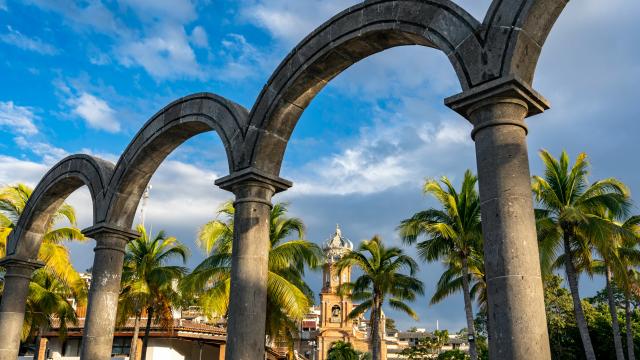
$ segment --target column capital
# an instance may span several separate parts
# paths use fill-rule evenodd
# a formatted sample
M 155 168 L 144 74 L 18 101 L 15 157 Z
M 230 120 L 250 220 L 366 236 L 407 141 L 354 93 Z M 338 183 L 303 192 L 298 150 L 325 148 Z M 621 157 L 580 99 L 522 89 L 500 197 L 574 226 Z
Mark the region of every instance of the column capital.
M 261 183 L 273 187 L 276 193 L 286 190 L 292 186 L 292 182 L 275 175 L 273 175 L 253 167 L 249 167 L 233 173 L 224 177 L 218 179 L 214 182 L 217 186 L 225 190 L 233 192 L 233 188 L 238 184 L 254 182 L 255 183 Z
M 44 266 L 44 263 L 38 260 L 26 259 L 14 255 L 10 255 L 0 259 L 0 266 L 7 268 L 20 268 L 31 271 L 31 272 Z
M 130 241 L 141 236 L 138 232 L 130 229 L 112 224 L 101 222 L 89 227 L 82 230 L 83 234 L 88 237 L 95 238 L 96 235 L 101 235 L 106 234 L 126 239 L 126 241 Z
M 527 108 L 526 117 L 534 116 L 543 112 L 550 107 L 549 101 L 536 91 L 528 84 L 517 77 L 513 75 L 490 81 L 467 91 L 449 97 L 444 100 L 444 104 L 470 121 L 470 114 L 479 107 L 498 100 L 510 99 L 522 101 Z

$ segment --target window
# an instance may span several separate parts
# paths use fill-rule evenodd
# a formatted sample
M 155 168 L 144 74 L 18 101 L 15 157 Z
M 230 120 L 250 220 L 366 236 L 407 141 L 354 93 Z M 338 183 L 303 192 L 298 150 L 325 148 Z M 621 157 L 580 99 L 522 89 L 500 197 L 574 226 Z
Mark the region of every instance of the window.
M 130 351 L 131 342 L 131 338 L 127 337 L 115 337 L 113 341 L 112 351 L 112 355 L 129 355 Z

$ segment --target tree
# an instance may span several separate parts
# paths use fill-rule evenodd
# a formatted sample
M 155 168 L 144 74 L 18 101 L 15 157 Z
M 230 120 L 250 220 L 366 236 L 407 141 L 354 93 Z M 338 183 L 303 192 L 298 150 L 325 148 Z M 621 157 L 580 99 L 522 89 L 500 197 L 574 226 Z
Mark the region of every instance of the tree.
M 545 307 L 552 359 L 577 359 L 576 351 L 580 350 L 579 335 L 576 325 L 571 294 L 568 290 L 562 287 L 562 278 L 556 275 L 549 275 L 544 277 L 544 287 Z
M 80 295 L 85 289 L 85 284 L 71 264 L 69 252 L 65 245 L 66 241 L 85 241 L 86 239 L 77 225 L 75 210 L 70 204 L 62 203 L 47 222 L 37 259 L 44 262 L 46 267 L 62 281 L 72 287 L 75 294 Z M 4 257 L 9 234 L 17 224 L 19 218 L 22 214 L 29 198 L 34 190 L 23 184 L 11 185 L 0 188 L 0 257 Z M 69 226 L 56 227 L 60 222 L 67 222 Z
M 409 256 L 405 255 L 402 250 L 396 247 L 385 247 L 382 241 L 377 235 L 370 240 L 361 242 L 357 251 L 352 250 L 343 256 L 336 264 L 337 272 L 341 273 L 345 268 L 356 266 L 362 270 L 362 274 L 353 282 L 342 284 L 339 289 L 339 293 L 350 293 L 353 300 L 362 302 L 347 315 L 352 319 L 356 318 L 365 312 L 370 310 L 371 342 L 371 354 L 373 360 L 381 360 L 381 346 L 383 339 L 382 328 L 383 324 L 382 307 L 385 301 L 393 308 L 406 313 L 417 320 L 417 314 L 404 302 L 414 300 L 417 294 L 424 294 L 423 283 L 414 277 L 419 265 Z M 410 274 L 406 275 L 399 272 L 406 269 Z
M 466 360 L 470 358 L 468 354 L 467 354 L 463 351 L 458 349 L 454 349 L 452 350 L 448 350 L 439 354 L 437 358 L 437 360 Z
M 563 151 L 558 160 L 545 150 L 541 150 L 540 155 L 545 167 L 544 177 L 534 176 L 532 189 L 541 208 L 536 210 L 537 226 L 543 270 L 549 271 L 550 266 L 559 259 L 563 262 L 573 302 L 576 321 L 581 337 L 587 360 L 596 360 L 579 294 L 578 285 L 579 270 L 590 270 L 593 246 L 589 237 L 595 231 L 608 231 L 599 220 L 599 214 L 607 210 L 615 219 L 627 213 L 629 205 L 627 187 L 615 178 L 604 179 L 589 185 L 587 181 L 588 165 L 586 154 L 579 154 L 573 166 L 570 167 L 568 154 Z M 554 256 L 561 246 L 563 250 L 561 257 Z
M 421 235 L 427 238 L 417 244 L 418 253 L 424 261 L 432 262 L 438 260 L 444 260 L 449 267 L 439 282 L 439 290 L 430 302 L 435 303 L 440 301 L 455 291 L 462 290 L 468 331 L 475 341 L 475 333 L 471 295 L 469 260 L 474 257 L 481 258 L 482 254 L 482 236 L 480 214 L 480 201 L 476 189 L 477 177 L 468 169 L 464 175 L 460 191 L 458 192 L 447 177 L 441 177 L 440 182 L 430 179 L 425 182 L 424 193 L 431 195 L 439 202 L 442 209 L 430 209 L 416 213 L 410 218 L 402 221 L 399 227 L 401 237 L 406 243 L 414 244 Z M 470 355 L 472 360 L 477 360 L 477 349 L 474 341 L 470 341 Z M 459 285 L 453 279 L 454 275 L 459 275 Z M 479 290 L 478 295 L 483 293 Z
M 73 299 L 78 303 L 85 303 L 87 295 L 87 291 L 85 283 L 71 264 L 70 255 L 65 243 L 69 241 L 84 241 L 85 237 L 77 226 L 75 208 L 63 202 L 55 211 L 52 217 L 46 221 L 45 231 L 38 254 L 38 259 L 45 263 L 44 267 L 34 272 L 27 301 L 23 331 L 23 341 L 35 331 L 41 333 L 40 329 L 49 325 L 54 316 L 74 321 L 72 317 L 59 299 Z M 15 227 L 26 206 L 28 200 L 34 190 L 23 184 L 11 185 L 0 188 L 0 257 L 5 257 L 8 236 Z M 61 222 L 67 222 L 68 226 L 56 227 Z M 66 329 L 66 322 L 60 325 L 62 329 Z
M 304 280 L 305 267 L 316 269 L 321 263 L 323 253 L 318 246 L 304 239 L 304 225 L 301 219 L 287 216 L 287 203 L 278 203 L 273 206 L 270 216 L 270 244 L 268 268 L 266 333 L 271 341 L 280 340 L 288 342 L 289 347 L 293 346 L 293 338 L 298 332 L 297 323 L 307 312 L 313 301 L 313 293 Z M 181 288 L 198 296 L 198 302 L 206 313 L 212 316 L 225 316 L 228 308 L 230 288 L 230 272 L 233 236 L 233 220 L 234 210 L 232 202 L 225 202 L 218 212 L 218 217 L 204 225 L 199 231 L 197 243 L 208 255 L 182 283 Z M 297 236 L 296 240 L 284 241 L 293 236 Z
M 594 271 L 603 274 L 606 280 L 606 290 L 608 307 L 611 315 L 614 346 L 617 360 L 624 360 L 624 354 L 617 312 L 619 303 L 614 298 L 614 279 L 625 288 L 629 287 L 629 278 L 631 268 L 640 264 L 640 252 L 637 248 L 640 230 L 637 226 L 640 222 L 640 216 L 634 216 L 627 219 L 623 222 L 616 221 L 609 212 L 605 211 L 595 216 L 593 222 L 597 222 L 597 226 L 591 226 L 587 230 L 590 239 L 596 252 L 600 255 L 601 259 L 594 262 Z M 627 347 L 629 354 L 633 359 L 633 347 Z
M 167 264 L 174 260 L 180 260 L 185 263 L 189 254 L 188 248 L 174 237 L 167 237 L 163 230 L 153 236 L 148 232 L 143 225 L 138 225 L 137 230 L 141 236 L 127 244 L 122 279 L 118 316 L 119 323 L 124 323 L 130 315 L 134 315 L 134 332 L 131 347 L 131 356 L 135 356 L 141 316 L 144 310 L 147 315 L 147 320 L 142 350 L 142 358 L 145 358 L 151 324 L 154 319 L 164 328 L 171 328 L 173 319 L 171 307 L 179 301 L 179 294 L 176 287 L 177 283 L 187 271 L 185 267 Z
M 401 355 L 405 356 L 409 360 L 415 360 L 432 359 L 435 354 L 439 354 L 449 339 L 449 334 L 447 330 L 435 330 L 431 336 L 426 336 L 417 340 L 415 345 L 402 350 Z
M 385 332 L 388 334 L 394 334 L 398 332 L 398 330 L 396 326 L 395 320 L 391 318 L 387 317 L 385 320 Z
M 41 337 L 45 330 L 53 326 L 54 321 L 59 324 L 59 334 L 64 338 L 69 323 L 77 325 L 78 321 L 75 310 L 68 299 L 75 296 L 70 287 L 62 281 L 52 272 L 48 269 L 44 268 L 34 272 L 32 279 L 29 285 L 29 293 L 26 304 L 25 321 L 25 325 L 23 328 L 23 340 L 35 332 L 37 335 L 35 343 L 36 347 L 34 359 L 37 359 L 40 348 Z
M 637 289 L 640 282 L 640 275 L 635 269 L 640 263 L 640 252 L 638 248 L 640 241 L 640 216 L 636 215 L 628 218 L 619 226 L 631 236 L 626 236 L 619 250 L 620 267 L 624 272 L 621 277 L 626 281 L 621 282 L 624 295 L 625 321 L 625 327 L 627 347 L 627 355 L 628 359 L 635 359 L 635 355 L 632 330 L 631 307 L 631 300 L 633 296 L 633 292 Z M 609 306 L 613 306 L 612 295 L 609 293 Z
M 361 359 L 360 353 L 353 348 L 352 344 L 344 341 L 335 341 L 331 346 L 328 352 L 327 360 L 357 360 Z

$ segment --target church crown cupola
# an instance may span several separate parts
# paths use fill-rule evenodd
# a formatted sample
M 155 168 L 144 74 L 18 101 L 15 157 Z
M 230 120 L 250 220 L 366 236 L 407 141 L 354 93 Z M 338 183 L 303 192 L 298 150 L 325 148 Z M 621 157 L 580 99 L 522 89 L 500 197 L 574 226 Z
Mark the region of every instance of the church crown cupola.
M 353 243 L 348 239 L 343 236 L 339 225 L 336 225 L 336 229 L 334 234 L 325 242 L 323 249 L 325 254 L 326 262 L 329 263 L 333 263 L 337 261 L 353 249 Z
M 344 256 L 353 250 L 353 244 L 350 240 L 343 236 L 339 225 L 336 225 L 335 233 L 324 243 L 323 248 L 325 258 L 325 262 L 323 268 L 323 284 L 324 284 L 322 292 L 327 293 L 337 293 L 338 287 L 341 285 L 350 281 L 350 268 L 345 268 L 340 271 L 336 268 L 335 264 Z

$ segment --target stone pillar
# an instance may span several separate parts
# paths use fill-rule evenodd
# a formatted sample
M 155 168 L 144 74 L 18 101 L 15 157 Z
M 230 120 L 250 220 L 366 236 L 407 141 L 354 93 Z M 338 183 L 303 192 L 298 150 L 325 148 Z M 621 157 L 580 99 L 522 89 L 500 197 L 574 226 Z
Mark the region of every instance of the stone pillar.
M 255 169 L 249 168 L 220 179 L 215 184 L 235 194 L 234 237 L 233 241 L 229 314 L 227 332 L 227 342 L 225 358 L 229 360 L 246 360 L 265 359 L 265 330 L 267 291 L 268 253 L 270 245 L 269 232 L 269 222 L 272 205 L 271 198 L 274 193 L 289 188 L 291 183 L 281 178 L 263 173 Z
M 99 224 L 82 231 L 87 236 L 96 240 L 95 254 L 92 271 L 92 279 L 89 291 L 88 305 L 82 342 L 81 360 L 107 360 L 111 359 L 113 336 L 120 289 L 120 283 L 126 246 L 129 241 L 139 236 L 136 232 L 104 224 Z
M 0 261 L 0 266 L 4 267 L 6 271 L 4 278 L 4 287 L 2 299 L 0 306 L 0 360 L 15 360 L 18 356 L 19 349 L 25 312 L 25 306 L 29 291 L 29 284 L 33 271 L 43 266 L 41 262 L 29 260 L 25 260 L 12 256 L 8 256 Z
M 491 342 L 489 346 L 491 359 L 539 360 L 550 359 L 550 353 L 538 251 L 526 138 L 527 128 L 524 121 L 525 117 L 537 114 L 548 108 L 547 102 L 527 85 L 516 79 L 509 78 L 495 81 L 447 99 L 446 104 L 467 118 L 474 126 L 471 137 L 475 140 L 481 206 L 485 267 L 488 290 L 489 324 Z

